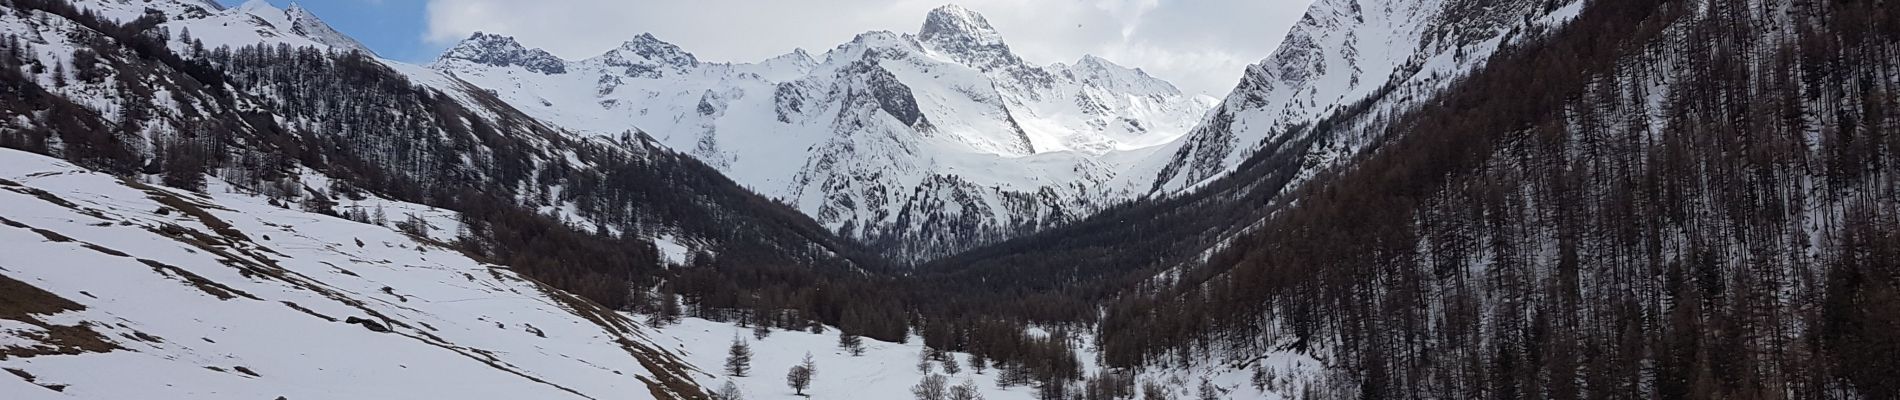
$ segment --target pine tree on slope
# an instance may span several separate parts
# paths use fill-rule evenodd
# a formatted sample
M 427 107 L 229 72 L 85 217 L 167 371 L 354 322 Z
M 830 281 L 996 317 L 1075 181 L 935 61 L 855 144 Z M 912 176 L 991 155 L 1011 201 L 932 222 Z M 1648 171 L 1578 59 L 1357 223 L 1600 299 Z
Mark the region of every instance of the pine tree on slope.
M 725 370 L 728 375 L 740 377 L 745 377 L 749 372 L 752 353 L 749 348 L 749 344 L 736 337 L 729 348 L 729 354 L 726 360 L 725 366 Z

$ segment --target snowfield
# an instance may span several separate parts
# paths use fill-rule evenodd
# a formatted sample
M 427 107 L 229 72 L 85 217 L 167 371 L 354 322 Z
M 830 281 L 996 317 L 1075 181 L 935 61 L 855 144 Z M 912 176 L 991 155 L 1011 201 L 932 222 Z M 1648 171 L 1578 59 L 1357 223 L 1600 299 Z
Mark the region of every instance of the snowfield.
M 912 337 L 907 343 L 893 343 L 864 338 L 864 355 L 853 356 L 838 347 L 838 330 L 829 328 L 822 334 L 774 329 L 764 340 L 754 339 L 752 329 L 735 324 L 683 317 L 680 323 L 658 328 L 651 336 L 658 347 L 681 353 L 688 363 L 701 367 L 692 377 L 713 392 L 726 382 L 733 382 L 748 400 L 802 399 L 786 384 L 786 373 L 809 353 L 815 361 L 817 373 L 806 393 L 813 399 L 911 399 L 911 388 L 925 377 L 916 366 L 924 348 L 921 338 Z M 1137 382 L 1157 382 L 1174 389 L 1175 399 L 1192 399 L 1201 379 L 1207 379 L 1219 389 L 1224 399 L 1255 399 L 1272 400 L 1297 398 L 1299 388 L 1320 375 L 1322 362 L 1311 357 L 1289 352 L 1268 353 L 1248 365 L 1206 364 L 1143 371 L 1137 375 Z M 959 363 L 961 372 L 947 377 L 950 386 L 972 380 L 986 400 L 1037 399 L 1035 386 L 1020 386 L 1003 389 L 996 385 L 998 371 L 993 368 L 977 375 L 969 365 L 970 354 L 949 352 Z M 736 337 L 749 343 L 752 353 L 751 372 L 745 377 L 727 376 L 723 370 L 729 345 Z M 1280 390 L 1258 391 L 1250 385 L 1251 369 L 1254 364 L 1264 364 L 1275 372 Z M 1081 336 L 1073 347 L 1088 374 L 1099 373 L 1090 336 Z M 931 373 L 943 374 L 941 363 L 933 363 Z
M 407 236 L 388 228 L 272 206 L 265 199 L 213 189 L 205 196 L 126 181 L 41 155 L 0 148 L 0 278 L 0 370 L 0 399 L 364 399 L 368 398 L 621 399 L 683 398 L 694 386 L 677 356 L 655 345 L 632 321 L 517 275 L 506 268 L 475 261 L 429 240 Z

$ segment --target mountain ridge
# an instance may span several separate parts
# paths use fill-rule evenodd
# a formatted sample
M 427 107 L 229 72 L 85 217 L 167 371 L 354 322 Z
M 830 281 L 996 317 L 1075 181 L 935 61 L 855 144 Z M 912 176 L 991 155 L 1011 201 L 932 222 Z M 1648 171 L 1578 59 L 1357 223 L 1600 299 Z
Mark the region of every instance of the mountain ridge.
M 952 5 L 931 11 L 917 34 L 876 31 L 863 33 L 815 58 L 800 49 L 759 63 L 706 63 L 680 48 L 645 33 L 602 55 L 564 63 L 570 73 L 558 74 L 477 61 L 485 56 L 452 51 L 430 66 L 496 92 L 504 99 L 544 120 L 578 131 L 606 135 L 632 130 L 646 133 L 719 169 L 752 189 L 794 205 L 835 231 L 868 242 L 900 258 L 923 259 L 1067 221 L 1139 193 L 1106 185 L 1127 162 L 1186 132 L 1210 103 L 1143 72 L 1088 55 L 1071 64 L 1031 66 L 1010 52 L 1001 35 L 977 13 Z

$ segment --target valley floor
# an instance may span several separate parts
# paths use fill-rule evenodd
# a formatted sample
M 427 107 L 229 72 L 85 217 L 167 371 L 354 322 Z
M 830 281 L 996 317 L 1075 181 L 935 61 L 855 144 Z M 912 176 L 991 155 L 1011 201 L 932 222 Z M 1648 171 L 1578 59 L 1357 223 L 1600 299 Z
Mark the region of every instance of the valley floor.
M 916 367 L 924 348 L 920 338 L 913 337 L 905 344 L 864 339 L 864 355 L 854 356 L 839 348 L 837 331 L 832 328 L 821 334 L 773 329 L 768 338 L 755 339 L 750 327 L 696 318 L 681 318 L 681 322 L 660 328 L 648 336 L 662 349 L 681 354 L 685 361 L 700 368 L 692 378 L 716 392 L 727 381 L 734 383 L 748 400 L 801 399 L 786 383 L 786 373 L 810 353 L 818 369 L 811 387 L 804 392 L 813 399 L 911 399 L 911 388 L 926 376 Z M 1200 380 L 1206 378 L 1219 390 L 1219 399 L 1279 399 L 1296 398 L 1294 390 L 1256 390 L 1250 383 L 1252 364 L 1237 367 L 1223 364 L 1148 371 L 1139 375 L 1136 382 L 1156 382 L 1172 389 L 1175 399 L 1195 399 Z M 998 371 L 992 368 L 979 375 L 969 367 L 970 354 L 951 352 L 961 368 L 960 373 L 946 377 L 951 386 L 971 380 L 987 400 L 1036 399 L 1036 389 L 1027 385 L 1000 389 L 997 384 Z M 1276 371 L 1277 388 L 1295 388 L 1304 377 L 1316 376 L 1320 362 L 1310 357 L 1288 353 L 1272 353 L 1258 360 Z M 728 376 L 723 370 L 729 345 L 735 338 L 748 342 L 753 354 L 750 373 L 743 377 Z M 1090 375 L 1099 372 L 1094 350 L 1085 336 L 1077 342 L 1076 352 Z M 931 374 L 944 374 L 941 363 L 931 363 Z M 644 316 L 630 315 L 635 320 L 645 320 Z

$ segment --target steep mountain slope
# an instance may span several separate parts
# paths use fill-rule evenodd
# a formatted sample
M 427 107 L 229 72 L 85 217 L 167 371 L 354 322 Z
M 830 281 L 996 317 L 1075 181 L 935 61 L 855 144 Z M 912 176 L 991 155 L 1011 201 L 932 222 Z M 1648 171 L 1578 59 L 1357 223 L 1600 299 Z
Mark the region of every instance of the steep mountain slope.
M 1277 145 L 1302 140 L 1302 136 L 1324 129 L 1307 129 L 1325 118 L 1358 107 L 1372 107 L 1371 113 L 1402 112 L 1481 65 L 1501 41 L 1525 29 L 1531 20 L 1557 10 L 1561 2 L 1530 0 L 1488 1 L 1464 0 L 1316 0 L 1271 57 L 1247 68 L 1238 86 L 1185 137 L 1156 152 L 1124 175 L 1122 184 L 1164 195 L 1176 194 L 1238 169 L 1242 162 L 1257 153 L 1278 151 Z M 1319 146 L 1303 155 L 1318 168 L 1349 157 L 1378 138 L 1337 136 L 1321 139 Z
M 764 195 L 786 201 L 832 229 L 904 258 L 924 258 L 1072 219 L 1130 194 L 1104 186 L 1132 161 L 1186 132 L 1208 104 L 1154 77 L 1089 56 L 1073 65 L 1031 66 L 1016 56 L 980 14 L 948 5 L 930 13 L 918 35 L 867 32 L 815 59 L 802 50 L 756 64 L 709 63 L 650 35 L 642 35 L 605 54 L 581 61 L 564 61 L 501 36 L 478 33 L 446 53 L 432 67 L 486 88 L 531 115 L 579 131 L 607 135 L 639 130 L 700 159 Z
M 0 352 L 0 368 L 22 379 L 1 379 L 0 392 L 14 399 L 50 398 L 249 399 L 265 398 L 508 397 L 592 399 L 625 398 L 702 399 L 685 363 L 652 342 L 630 321 L 593 303 L 524 278 L 506 267 L 478 262 L 427 237 L 409 236 L 388 228 L 273 206 L 270 199 L 213 182 L 212 195 L 200 195 L 121 179 L 50 158 L 6 149 L 0 153 L 0 248 Z M 374 199 L 351 205 L 415 210 L 454 223 L 453 212 Z

